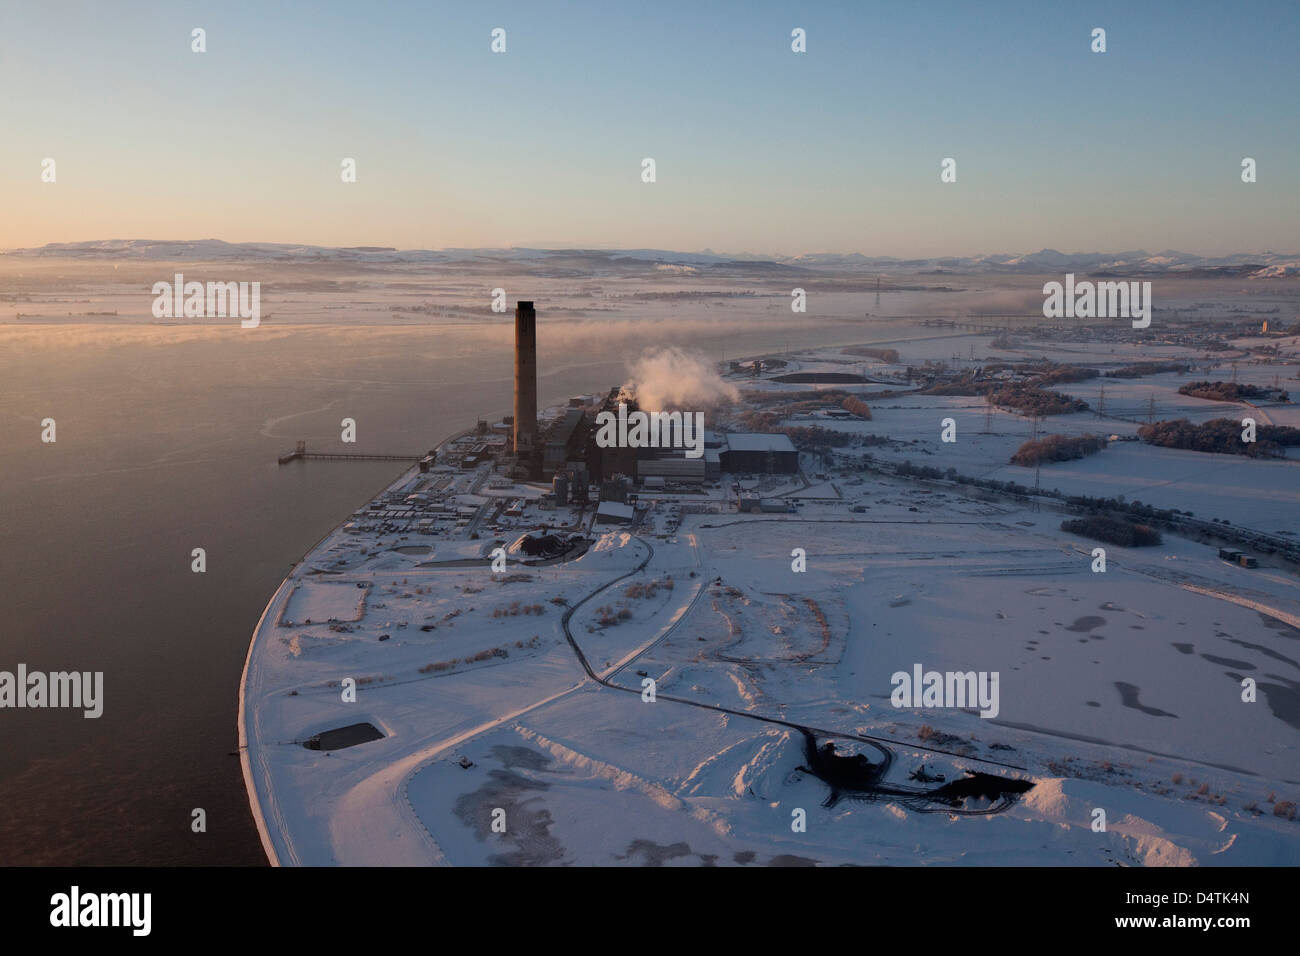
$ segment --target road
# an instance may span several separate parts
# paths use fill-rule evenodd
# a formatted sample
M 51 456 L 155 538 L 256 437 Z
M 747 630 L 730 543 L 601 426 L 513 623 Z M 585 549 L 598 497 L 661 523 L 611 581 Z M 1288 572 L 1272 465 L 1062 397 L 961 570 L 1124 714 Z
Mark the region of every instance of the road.
M 942 754 L 963 760 L 979 762 L 1027 773 L 1027 768 L 998 761 L 964 755 L 916 743 L 802 725 L 782 719 L 656 692 L 655 703 L 663 701 L 782 727 L 800 732 L 811 748 L 816 737 L 855 741 L 866 744 L 881 753 L 881 763 L 876 765 L 875 779 L 883 780 L 893 763 L 894 753 L 891 746 Z M 564 636 L 588 678 L 603 687 L 634 696 L 640 701 L 642 690 L 622 686 L 597 673 L 580 647 L 570 628 L 571 619 L 578 609 L 621 581 L 645 571 L 656 553 L 649 542 L 634 534 L 634 539 L 647 549 L 647 555 L 635 568 L 610 580 L 567 608 L 561 620 Z M 887 787 L 880 785 L 867 792 L 924 800 L 933 790 L 896 785 Z M 945 807 L 945 811 L 960 814 L 984 814 L 1003 811 L 1015 801 L 1006 799 L 1001 805 L 981 810 L 963 810 Z M 650 644 L 613 671 L 611 677 L 650 649 Z M 684 614 L 655 643 L 661 641 L 688 616 Z M 692 602 L 692 608 L 704 590 L 703 586 Z

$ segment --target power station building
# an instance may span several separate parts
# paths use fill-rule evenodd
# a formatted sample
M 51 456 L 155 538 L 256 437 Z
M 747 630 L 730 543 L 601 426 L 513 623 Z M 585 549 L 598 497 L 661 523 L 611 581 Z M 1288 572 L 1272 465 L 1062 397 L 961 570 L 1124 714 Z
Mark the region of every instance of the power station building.
M 515 314 L 514 413 L 509 422 L 493 429 L 509 427 L 515 477 L 532 480 L 563 478 L 555 487 L 556 500 L 586 501 L 588 483 L 605 483 L 618 477 L 692 483 L 715 480 L 723 473 L 793 474 L 798 472 L 798 453 L 787 434 L 731 433 L 725 436 L 705 432 L 701 458 L 688 458 L 681 447 L 601 447 L 596 440 L 598 431 L 584 406 L 586 396 L 574 397 L 561 415 L 549 423 L 543 435 L 538 425 L 536 315 L 532 301 L 517 301 Z M 638 411 L 636 402 L 616 387 L 610 390 L 596 411 L 617 414 L 620 403 L 626 404 L 628 414 Z M 476 466 L 486 452 L 474 447 L 461 463 L 467 467 Z
M 549 426 L 542 442 L 541 478 L 549 479 L 565 471 L 568 461 L 584 459 L 588 441 L 588 423 L 582 408 L 570 407 Z
M 798 453 L 789 437 L 785 434 L 749 433 L 731 433 L 726 436 L 725 444 L 720 451 L 721 470 L 732 473 L 793 474 L 798 472 Z
M 706 481 L 706 462 L 704 458 L 687 458 L 682 449 L 647 449 L 655 454 L 637 458 L 636 473 L 638 478 L 658 477 L 670 481 L 696 483 Z
M 593 481 L 599 483 L 621 475 L 631 477 L 637 476 L 638 448 L 615 446 L 602 447 L 597 443 L 598 429 L 590 428 L 586 440 L 586 462 Z M 610 391 L 597 411 L 598 416 L 602 411 L 617 415 L 621 389 L 615 386 Z M 638 410 L 634 399 L 622 397 L 630 413 Z

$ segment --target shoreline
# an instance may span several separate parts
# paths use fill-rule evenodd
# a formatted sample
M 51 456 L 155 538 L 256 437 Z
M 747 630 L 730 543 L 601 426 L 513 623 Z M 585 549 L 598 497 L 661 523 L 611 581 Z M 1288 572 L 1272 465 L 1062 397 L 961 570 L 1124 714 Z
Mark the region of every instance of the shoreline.
M 262 808 L 252 770 L 246 726 L 246 688 L 249 669 L 258 635 L 269 611 L 280 596 L 289 578 L 285 578 L 272 595 L 258 620 L 250 640 L 240 681 L 237 720 L 238 749 L 246 794 L 264 853 L 270 866 L 277 867 L 282 865 L 273 843 Z
M 280 680 L 285 674 L 277 674 L 277 670 L 287 658 L 281 651 L 280 644 L 285 638 L 273 631 L 270 635 L 262 634 L 263 627 L 274 627 L 275 611 L 284 607 L 308 560 L 316 555 L 317 549 L 340 530 L 336 528 L 308 551 L 276 590 L 259 621 L 249 648 L 240 689 L 241 765 L 245 773 L 246 789 L 267 857 L 272 866 L 293 865 L 336 865 L 340 864 L 383 865 L 420 865 L 445 863 L 447 857 L 459 853 L 467 859 L 478 858 L 457 842 L 459 829 L 444 830 L 434 826 L 429 802 L 434 791 L 430 789 L 432 777 L 417 776 L 436 757 L 449 754 L 449 748 L 467 747 L 460 760 L 470 759 L 469 767 L 478 766 L 494 767 L 493 740 L 483 739 L 477 750 L 468 742 L 487 732 L 495 733 L 503 724 L 545 705 L 554 703 L 578 688 L 559 681 L 571 668 L 554 666 L 557 662 L 543 656 L 536 667 L 512 681 L 486 673 L 482 679 L 461 685 L 452 682 L 444 687 L 441 682 L 435 683 L 436 693 L 419 694 L 417 688 L 395 690 L 393 699 L 374 704 L 375 711 L 372 717 L 393 721 L 393 730 L 387 734 L 395 740 L 386 751 L 373 753 L 369 759 L 358 752 L 354 761 L 351 756 L 335 762 L 336 766 L 324 768 L 329 772 L 317 778 L 306 774 L 304 762 L 294 753 L 272 748 L 288 746 L 291 739 L 305 737 L 326 724 L 320 707 L 308 715 L 318 718 L 307 723 L 300 720 L 285 720 L 283 711 L 300 705 L 281 702 L 277 699 L 282 692 L 297 693 L 290 688 L 307 688 L 312 685 L 296 683 L 290 674 L 290 680 Z M 1172 791 L 1158 789 L 1162 781 L 1170 777 L 1170 766 L 1217 766 L 1228 776 L 1207 781 L 1208 785 L 1222 789 L 1225 796 L 1241 801 L 1254 796 L 1250 803 L 1244 803 L 1233 818 L 1240 826 L 1242 834 L 1247 837 L 1239 848 L 1232 850 L 1232 859 L 1250 858 L 1259 853 L 1261 859 L 1284 859 L 1276 853 L 1271 856 L 1259 849 L 1258 839 L 1268 837 L 1272 821 L 1259 819 L 1261 815 L 1255 812 L 1255 804 L 1262 801 L 1263 790 L 1259 790 L 1265 779 L 1276 774 L 1284 757 L 1274 758 L 1271 750 L 1266 755 L 1257 755 L 1261 765 L 1255 767 L 1235 768 L 1207 759 L 1218 755 L 1212 737 L 1192 727 L 1194 734 L 1181 742 L 1188 750 L 1185 757 L 1179 751 L 1164 753 L 1148 750 L 1161 765 L 1152 767 L 1131 768 L 1134 775 L 1139 768 L 1143 770 L 1134 783 L 1124 780 L 1082 778 L 1087 783 L 1080 783 L 1073 774 L 1060 774 L 1054 767 L 1060 756 L 1062 746 L 1068 746 L 1072 760 L 1081 747 L 1079 743 L 1064 745 L 1050 738 L 1058 736 L 1041 728 L 1055 726 L 1040 720 L 1026 720 L 1008 724 L 1000 721 L 998 740 L 988 744 L 989 752 L 999 749 L 1020 750 L 1029 757 L 1020 761 L 1027 767 L 1037 763 L 1051 772 L 1044 776 L 1041 770 L 1034 774 L 1043 788 L 1040 792 L 1053 800 L 1064 799 L 1075 801 L 1098 799 L 1087 787 L 1135 788 L 1143 793 L 1136 794 L 1120 789 L 1109 789 L 1104 792 L 1121 806 L 1127 806 L 1126 801 L 1132 801 L 1133 813 L 1140 819 L 1149 819 L 1152 825 L 1168 829 L 1171 834 L 1168 849 L 1144 850 L 1141 845 L 1128 846 L 1122 842 L 1128 837 L 1121 832 L 1119 840 L 1129 860 L 1136 863 L 1151 865 L 1168 861 L 1167 853 L 1178 853 L 1177 861 L 1186 865 L 1194 865 L 1201 854 L 1208 854 L 1207 859 L 1227 851 L 1232 843 L 1217 848 L 1208 846 L 1196 827 L 1185 825 L 1177 796 L 1168 796 Z M 987 575 L 1010 578 L 1005 587 L 1020 586 L 1015 579 L 1045 574 L 1065 580 L 1065 575 L 1072 575 L 1078 570 L 1067 560 L 1058 567 L 1049 562 L 1045 566 L 1041 557 L 1030 561 L 1031 567 L 1023 566 L 1028 558 L 1038 555 L 1054 554 L 1060 538 L 1055 521 L 1047 516 L 1034 516 L 1015 505 L 1008 511 L 993 511 L 996 515 L 1024 513 L 1025 520 L 1014 522 L 1031 529 L 1025 532 L 1010 527 L 1010 521 L 1004 528 L 996 519 L 990 527 L 988 511 L 978 508 L 974 511 L 963 512 L 973 516 L 973 520 L 955 520 L 951 514 L 951 505 L 942 504 L 943 494 L 937 501 L 925 502 L 919 496 L 928 496 L 931 491 L 900 492 L 896 481 L 887 479 L 872 479 L 880 488 L 849 491 L 849 500 L 864 500 L 870 496 L 872 507 L 880 506 L 883 516 L 867 523 L 885 524 L 900 523 L 914 526 L 913 533 L 926 540 L 932 539 L 932 547 L 918 551 L 899 550 L 896 546 L 885 547 L 876 565 L 887 570 L 900 559 L 920 561 L 928 560 L 942 552 L 942 557 L 957 559 L 944 573 L 954 588 L 964 588 L 968 592 L 987 590 Z M 1239 572 L 1224 570 L 1216 556 L 1205 553 L 1201 545 L 1190 539 L 1169 542 L 1170 554 L 1150 556 L 1136 555 L 1126 557 L 1120 567 L 1127 566 L 1127 572 L 1114 587 L 1130 587 L 1150 583 L 1140 578 L 1152 578 L 1161 583 L 1175 586 L 1182 580 L 1184 590 L 1187 586 L 1182 577 L 1191 574 L 1222 583 L 1230 589 L 1234 582 L 1222 576 Z M 840 565 L 846 564 L 850 574 L 855 574 L 863 533 L 854 517 L 842 515 L 842 508 L 837 510 L 830 505 L 821 505 L 809 500 L 810 510 L 820 508 L 824 517 L 792 518 L 792 522 L 813 520 L 826 522 L 823 526 L 829 534 L 838 534 L 839 547 L 830 549 L 827 554 L 832 557 L 839 555 Z M 580 695 L 564 702 L 564 716 L 569 719 L 588 718 L 594 723 L 595 719 L 609 720 L 613 726 L 620 720 L 639 721 L 646 726 L 640 728 L 644 733 L 660 732 L 658 710 L 652 719 L 642 717 L 640 711 L 634 710 L 625 715 L 621 711 L 611 717 L 603 708 L 604 703 L 588 701 Z M 598 767 L 594 777 L 602 777 L 602 766 L 607 772 L 634 773 L 636 768 L 629 770 L 616 763 L 605 763 L 609 758 L 588 734 L 585 747 L 570 741 L 544 743 L 544 749 L 553 744 L 561 749 L 549 751 L 552 756 L 564 762 L 588 761 L 592 767 Z M 929 738 L 923 735 L 926 725 L 918 729 L 906 726 L 903 731 L 912 730 L 921 742 L 916 745 L 905 731 L 901 740 L 891 740 L 915 759 L 951 760 L 957 758 L 964 762 L 984 760 L 989 758 L 966 753 L 953 754 L 946 750 L 936 750 L 933 743 L 926 743 Z M 846 649 L 851 644 L 859 622 L 867 620 L 880 603 L 880 595 L 858 593 L 855 603 L 845 607 L 849 628 L 844 637 Z M 720 539 L 720 549 L 715 549 L 715 558 L 708 563 L 709 574 L 718 571 L 720 583 L 729 570 L 752 574 L 749 557 L 732 558 L 728 552 L 726 539 Z M 1116 749 L 1124 746 L 1111 742 L 1122 738 L 1112 732 L 1094 737 L 1067 738 L 1089 743 L 1087 755 L 1095 758 L 1094 763 L 1108 767 Z M 1125 709 L 1150 713 L 1123 701 L 1122 706 L 1106 708 L 1100 726 L 1132 729 L 1132 722 L 1142 717 L 1126 713 Z M 838 723 L 817 709 L 827 703 L 822 697 L 814 695 L 799 703 L 808 713 L 803 722 L 809 727 L 838 727 Z M 1059 596 L 1052 598 L 1066 610 L 1071 606 L 1064 601 L 1077 601 L 1084 598 L 1086 589 L 1099 587 L 1089 575 L 1077 580 L 1069 577 L 1069 588 L 1061 587 Z M 1136 688 L 1141 677 L 1142 686 L 1146 686 L 1151 675 L 1141 668 L 1154 664 L 1146 659 L 1128 662 L 1117 659 L 1113 665 L 1124 670 L 1115 672 Z M 917 424 L 910 419 L 923 419 L 934 411 L 927 405 L 918 412 L 909 407 L 893 409 L 904 435 L 916 434 L 926 423 Z M 1008 655 L 1007 662 L 1017 660 L 1015 654 L 1023 654 L 1015 644 L 1017 630 L 1023 628 L 1023 624 L 1009 623 L 1001 628 L 996 636 L 1003 642 L 994 649 Z M 1160 596 L 1173 610 L 1167 609 L 1156 615 L 1158 620 L 1170 619 L 1182 613 L 1181 609 L 1186 597 L 1185 591 L 1166 588 Z M 856 656 L 830 661 L 837 668 L 848 666 L 850 675 L 867 660 L 865 644 L 854 644 Z M 1029 816 L 1019 822 L 1034 824 L 1055 820 L 1053 806 L 1033 806 L 1026 804 Z M 678 543 L 674 538 L 670 545 L 664 545 L 660 567 L 668 567 L 675 571 L 687 565 L 681 561 L 674 565 L 673 557 L 681 558 L 685 551 L 671 546 Z M 738 806 L 736 819 L 749 826 L 748 838 L 757 840 L 768 832 L 762 827 L 754 827 L 744 806 Z M 544 698 L 518 709 L 521 702 L 513 696 L 526 682 L 529 690 Z M 343 658 L 334 658 L 333 662 L 343 661 L 346 666 L 368 666 L 373 659 L 368 652 L 358 656 L 354 655 Z M 417 469 L 413 466 L 406 469 L 385 487 L 393 488 L 411 480 Z M 1163 562 L 1174 558 L 1187 562 L 1178 566 L 1187 569 L 1172 577 L 1167 573 Z M 399 678 L 406 676 L 409 669 L 421 662 L 408 656 L 399 659 Z M 1012 846 L 1005 852 L 1028 854 L 1033 848 L 1028 845 L 1033 839 L 1031 833 L 1021 846 L 1012 841 Z M 840 859 L 834 844 L 828 844 L 821 849 L 827 863 Z M 1175 643 L 1174 646 L 1183 657 L 1174 657 L 1171 651 L 1164 652 L 1173 660 L 1175 666 L 1190 666 L 1182 659 L 1190 654 Z M 1145 614 L 1112 605 L 1109 599 L 1102 609 L 1120 614 L 1131 612 L 1144 619 Z M 934 851 L 941 855 L 950 849 L 942 834 L 936 834 Z M 699 524 L 697 520 L 693 526 L 709 537 L 724 533 L 704 530 L 728 525 Z M 1018 429 L 1012 426 L 1009 431 L 996 433 L 1005 441 L 1017 440 L 1021 437 Z M 939 652 L 945 649 L 945 637 L 936 629 L 930 636 Z M 1035 697 L 1029 697 L 1025 706 L 1030 714 L 1046 705 Z M 1019 546 L 1007 551 L 1004 536 L 1008 530 L 1017 536 Z M 868 723 L 865 731 L 855 725 L 854 734 L 880 733 L 877 721 Z M 1069 649 L 1078 654 L 1102 654 L 1098 650 L 1074 648 L 1074 639 L 1067 635 Z M 786 522 L 777 520 L 766 522 L 761 534 L 776 533 L 776 529 Z M 1118 682 L 1105 683 L 1107 678 L 1114 675 L 1103 673 L 1097 688 L 1126 687 Z M 1252 626 L 1257 627 L 1253 616 L 1242 617 L 1235 623 L 1242 629 Z M 950 775 L 964 767 L 950 762 L 937 768 Z M 527 740 L 534 740 L 538 730 L 531 726 L 520 731 Z M 963 541 L 962 548 L 972 549 L 951 554 L 945 552 L 959 550 L 951 543 L 954 537 Z M 688 754 L 680 770 L 685 773 L 697 758 Z M 475 628 L 486 612 L 480 609 L 480 617 L 460 622 Z M 266 637 L 274 635 L 270 644 L 261 645 L 257 659 L 253 653 L 259 651 L 258 636 Z M 348 551 L 336 552 L 336 545 L 331 542 L 330 557 L 348 557 Z M 536 597 L 544 597 L 551 591 L 539 581 Z M 1037 610 L 1046 614 L 1045 621 L 1055 614 L 1062 614 L 1061 608 L 1050 611 L 1044 607 Z M 1098 599 L 1116 597 L 1108 591 L 1087 594 Z M 308 677 L 319 682 L 322 678 L 319 667 L 308 673 Z M 901 581 L 913 571 L 888 571 Z M 1080 830 L 1078 840 L 1081 847 L 1090 840 L 1088 834 Z M 1254 582 L 1259 586 L 1265 586 L 1269 579 L 1263 575 L 1257 575 Z M 435 808 L 445 816 L 448 809 L 447 804 L 435 802 Z M 640 781 L 651 791 L 656 786 L 648 776 Z M 601 859 L 599 846 L 586 854 L 593 859 Z M 1083 718 L 1089 726 L 1096 722 L 1098 716 L 1085 711 L 1090 716 Z M 664 694 L 662 699 L 681 703 L 694 703 Z M 763 763 L 764 772 L 781 770 L 774 764 Z M 890 608 L 912 604 L 911 599 L 897 603 L 889 603 Z M 882 823 L 873 819 L 865 822 L 862 826 L 877 827 Z M 1212 678 L 1198 671 L 1195 679 L 1208 681 Z M 732 713 L 742 713 L 711 705 L 709 709 Z M 876 535 L 883 542 L 892 541 L 891 534 Z M 585 799 L 581 790 L 573 792 L 573 800 Z M 442 450 L 454 437 L 441 441 L 437 447 Z M 399 679 L 392 685 L 415 683 L 411 680 Z M 1029 648 L 1025 653 L 1037 656 L 1039 648 Z M 660 661 L 661 667 L 671 667 L 673 660 Z M 842 679 L 833 671 L 826 681 Z M 626 860 L 626 856 L 607 857 L 609 861 Z M 1213 663 L 1218 663 L 1219 658 L 1201 654 Z M 324 570 L 326 562 L 322 560 L 313 565 Z M 1080 644 L 1089 639 L 1104 640 L 1103 637 L 1077 639 Z M 436 732 L 429 720 L 437 716 Z M 917 517 L 910 514 L 919 510 L 928 512 Z M 1087 701 L 1085 706 L 1100 707 L 1098 703 Z M 729 523 L 746 524 L 752 523 L 743 519 Z M 1143 602 L 1129 601 L 1120 602 L 1135 606 Z M 1284 593 L 1278 584 L 1274 589 L 1280 596 Z M 583 719 L 578 719 L 576 726 L 587 726 Z M 460 781 L 459 770 L 449 769 Z M 692 548 L 696 547 L 693 534 L 689 538 Z M 972 528 L 954 528 L 953 525 L 970 525 Z M 635 692 L 634 688 L 620 687 L 616 689 Z M 257 736 L 265 731 L 268 739 L 263 740 Z M 1202 593 L 1214 597 L 1215 593 L 1203 589 Z M 1043 589 L 1037 588 L 1026 593 L 1036 594 Z M 1076 849 L 1064 849 L 1064 854 L 1074 853 Z M 1275 716 L 1283 720 L 1287 719 L 1285 715 L 1278 715 L 1275 708 Z M 699 835 L 700 841 L 707 842 L 707 835 Z M 1072 597 L 1071 590 L 1084 589 Z M 279 782 L 278 790 L 272 788 L 272 782 Z M 1071 553 L 1084 555 L 1077 547 Z M 385 676 L 377 678 L 380 682 L 391 679 Z M 424 602 L 426 606 L 432 606 L 432 598 Z M 1098 864 L 1116 862 L 1109 859 L 1104 862 L 1099 859 Z M 1293 782 L 1284 775 L 1281 779 L 1288 783 Z M 676 620 L 684 611 L 678 608 Z M 1040 660 L 1049 661 L 1053 658 L 1043 656 Z M 685 728 L 689 721 L 678 721 Z M 832 525 L 841 526 L 832 533 Z M 1068 627 L 1066 631 L 1076 631 L 1076 627 Z M 413 843 L 409 838 L 413 834 L 417 837 Z M 1049 634 L 1047 630 L 1040 630 L 1039 634 Z M 255 755 L 251 746 L 259 747 Z M 570 635 L 569 644 L 576 647 Z M 1167 667 L 1171 664 L 1166 660 L 1162 666 Z M 1152 757 L 1148 755 L 1147 762 L 1153 763 Z M 478 637 L 477 632 L 465 636 Z M 1101 664 L 1100 660 L 1093 660 L 1092 664 Z M 1054 717 L 1058 711 L 1049 709 Z M 593 574 L 601 569 L 592 567 Z M 1094 694 L 1098 701 L 1105 698 Z M 1059 671 L 1063 665 L 1053 665 Z M 1006 615 L 997 614 L 1001 621 Z M 564 624 L 567 632 L 567 613 Z M 1215 614 L 1229 613 L 1215 610 Z M 913 500 L 921 507 L 912 506 Z M 1285 600 L 1294 600 L 1289 594 Z M 753 700 L 747 694 L 744 700 Z M 1159 716 L 1176 716 L 1166 713 Z M 994 759 L 1000 755 L 992 752 Z M 422 599 L 415 599 L 416 606 Z M 1018 764 L 1014 769 L 1023 770 Z M 424 784 L 416 784 L 418 778 Z M 1183 714 L 1188 718 L 1196 715 Z M 734 542 L 730 550 L 735 551 Z
M 253 629 L 240 678 L 236 727 L 238 748 L 244 785 L 255 825 L 269 865 L 273 867 L 283 866 L 267 821 L 260 790 L 265 789 L 265 799 L 274 806 L 274 795 L 264 774 L 262 779 L 266 786 L 260 789 L 252 764 L 247 723 L 248 716 L 247 697 L 248 679 L 259 637 L 273 607 L 282 604 L 292 590 L 286 591 L 294 576 L 318 547 L 346 523 L 346 518 L 327 531 L 304 552 L 272 594 Z M 407 479 L 411 472 L 418 469 L 418 464 L 410 466 L 385 482 L 367 501 L 371 500 L 386 489 Z M 473 430 L 471 426 L 459 430 L 444 438 L 434 446 L 435 451 Z M 287 829 L 282 824 L 278 827 L 282 841 L 287 844 Z M 299 865 L 290 847 L 291 865 Z
M 315 550 L 347 522 L 345 518 L 328 530 L 304 552 L 273 593 L 251 635 L 239 686 L 239 701 L 237 721 L 238 744 L 245 789 L 263 848 L 270 865 L 276 867 L 285 865 L 275 850 L 275 841 L 270 831 L 253 769 L 247 727 L 247 684 L 255 650 L 268 613 L 285 594 L 285 587 Z M 418 469 L 418 464 L 413 464 L 386 482 L 365 501 L 371 501 L 386 489 L 407 479 L 410 474 Z M 433 446 L 436 451 L 473 430 L 473 426 L 467 426 L 452 433 Z M 769 349 L 738 355 L 735 360 L 740 361 L 782 354 Z M 873 345 L 880 344 L 873 340 L 862 342 L 856 339 L 833 346 L 839 348 L 857 345 Z M 269 786 L 269 778 L 263 775 L 267 800 L 274 804 L 274 796 Z M 279 828 L 283 842 L 287 840 L 287 829 L 281 824 Z M 289 865 L 298 865 L 296 858 Z M 893 341 L 912 341 L 909 339 L 898 339 Z M 593 390 L 591 394 L 598 394 L 600 390 Z

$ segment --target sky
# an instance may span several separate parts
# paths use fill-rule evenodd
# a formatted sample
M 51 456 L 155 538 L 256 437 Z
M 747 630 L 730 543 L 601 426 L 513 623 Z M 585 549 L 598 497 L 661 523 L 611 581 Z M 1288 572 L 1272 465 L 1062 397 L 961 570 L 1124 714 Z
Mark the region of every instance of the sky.
M 384 2 L 3 0 L 0 20 L 0 249 L 109 238 L 202 239 L 425 248 L 527 246 L 664 249 L 786 255 L 832 251 L 908 257 L 1038 251 L 1300 252 L 1300 2 L 1277 2 L 801 2 Z M 1241 182 L 1242 158 L 1257 160 L 1257 183 Z M 1106 53 L 1091 52 L 1093 28 L 1106 29 Z M 506 53 L 490 51 L 494 28 L 505 29 Z M 806 53 L 791 51 L 793 29 L 806 30 Z M 343 159 L 356 160 L 356 183 L 341 181 Z M 955 159 L 956 182 L 939 179 L 943 159 Z M 195 27 L 206 30 L 206 53 L 191 51 Z M 642 182 L 642 160 L 654 158 L 656 182 Z M 41 181 L 46 158 L 54 160 L 55 182 Z

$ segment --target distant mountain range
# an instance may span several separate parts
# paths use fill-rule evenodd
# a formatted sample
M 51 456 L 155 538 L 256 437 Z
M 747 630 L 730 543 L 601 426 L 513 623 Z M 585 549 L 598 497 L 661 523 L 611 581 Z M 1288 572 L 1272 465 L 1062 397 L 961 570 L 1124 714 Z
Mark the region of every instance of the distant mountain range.
M 278 243 L 230 243 L 220 240 L 149 240 L 133 239 L 48 244 L 37 248 L 9 250 L 2 255 L 195 262 L 221 260 L 262 260 L 312 262 L 345 261 L 381 263 L 443 264 L 507 262 L 576 269 L 587 265 L 620 271 L 650 267 L 678 273 L 722 271 L 758 272 L 762 270 L 872 274 L 1054 274 L 1072 272 L 1094 275 L 1140 275 L 1177 274 L 1255 278 L 1279 278 L 1300 275 L 1300 254 L 1263 253 L 1205 257 L 1169 250 L 1154 254 L 1141 250 L 1113 253 L 1063 253 L 1051 248 L 1028 254 L 1000 254 L 920 259 L 825 253 L 784 256 L 660 250 L 542 249 L 537 248 L 410 250 L 365 246 L 340 248 Z

